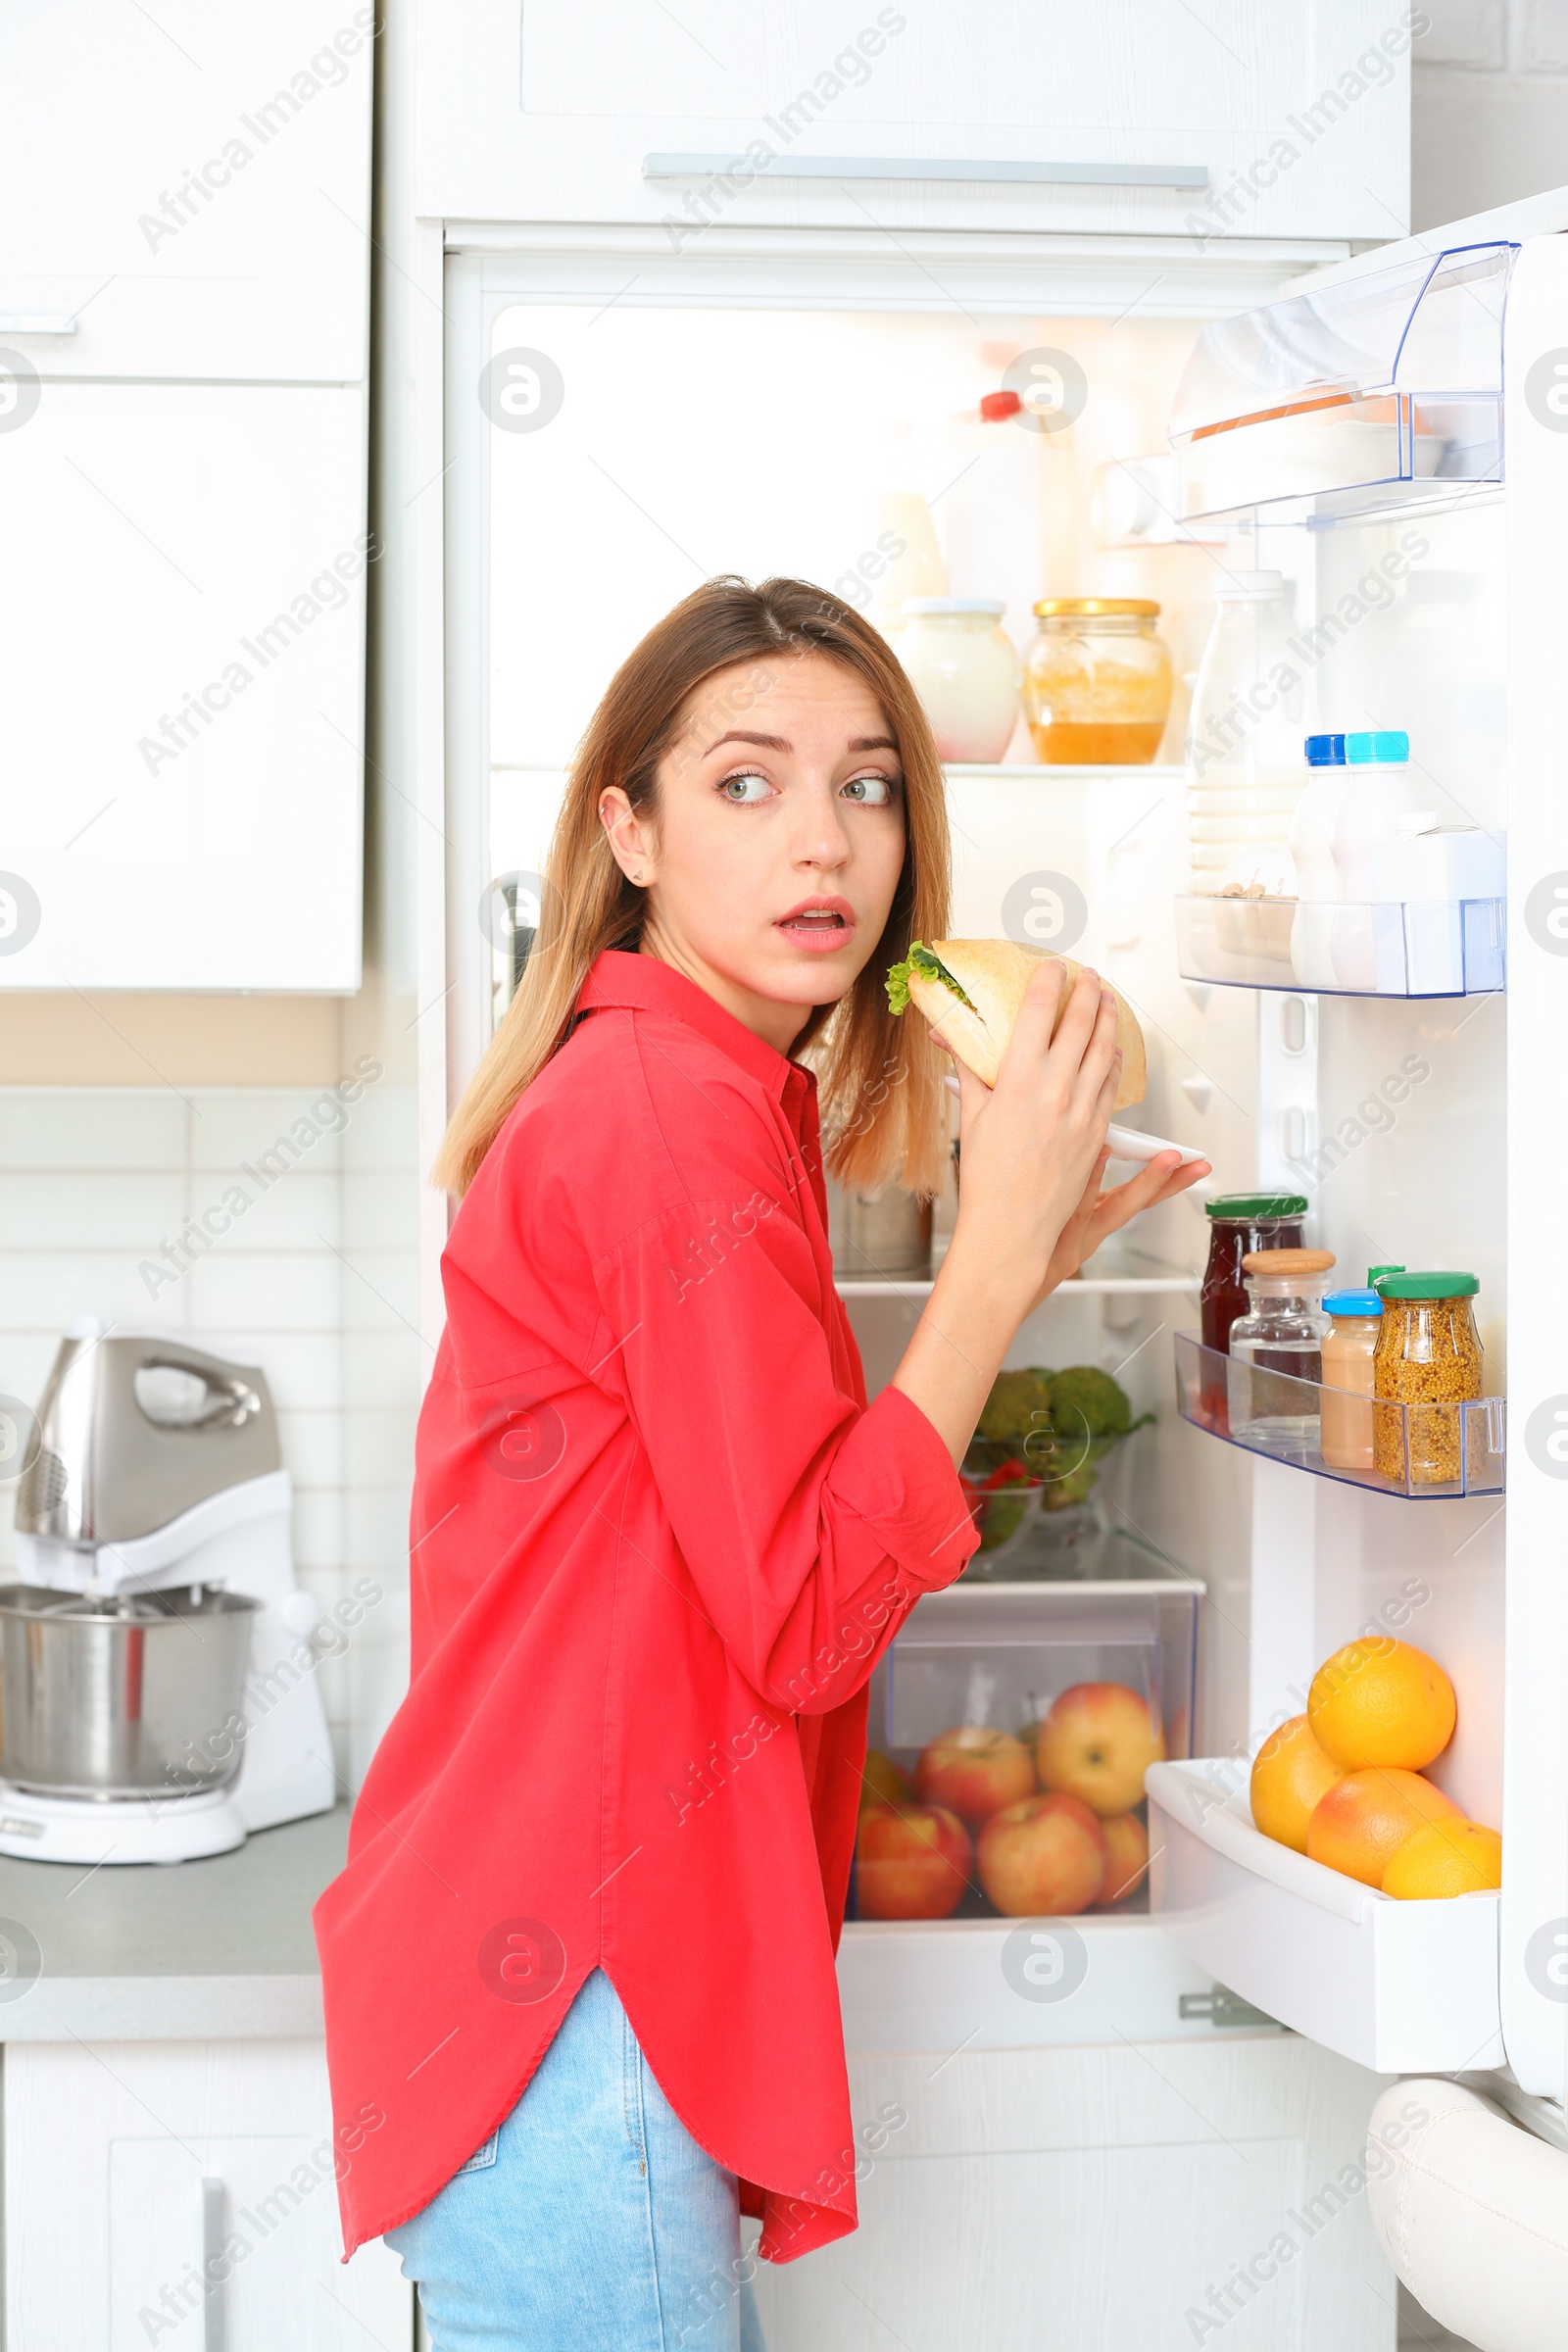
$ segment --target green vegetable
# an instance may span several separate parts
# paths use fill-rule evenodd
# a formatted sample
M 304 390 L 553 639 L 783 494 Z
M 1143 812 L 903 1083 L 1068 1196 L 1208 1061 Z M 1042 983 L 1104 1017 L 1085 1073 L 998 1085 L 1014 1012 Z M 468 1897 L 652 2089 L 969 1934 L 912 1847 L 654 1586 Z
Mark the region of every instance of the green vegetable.
M 1111 1376 L 1095 1366 L 1076 1366 L 1056 1374 L 1051 1382 L 1050 1408 L 1054 1427 L 1063 1440 L 1115 1438 L 1126 1434 L 1133 1425 L 1130 1399 Z
M 891 1009 L 896 1016 L 907 1009 L 909 999 L 909 977 L 912 969 L 922 977 L 941 982 L 972 1010 L 976 1009 L 958 983 L 934 955 L 918 941 L 911 945 L 908 957 L 889 969 L 885 984 Z
M 995 1381 L 977 1425 L 976 1436 L 987 1444 L 1022 1446 L 1037 1432 L 1051 1432 L 1052 1373 L 1046 1369 L 1032 1368 L 1001 1372 Z

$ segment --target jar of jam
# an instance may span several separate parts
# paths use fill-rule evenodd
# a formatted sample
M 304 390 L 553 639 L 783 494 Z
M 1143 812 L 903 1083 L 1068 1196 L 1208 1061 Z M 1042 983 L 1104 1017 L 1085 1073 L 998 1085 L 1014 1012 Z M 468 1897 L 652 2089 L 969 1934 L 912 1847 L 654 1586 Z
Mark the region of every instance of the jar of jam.
M 1374 1359 L 1374 1466 L 1379 1475 L 1401 1487 L 1460 1486 L 1464 1463 L 1463 1421 L 1465 1404 L 1483 1396 L 1483 1355 L 1470 1301 L 1479 1292 L 1478 1278 L 1466 1272 L 1387 1273 L 1376 1284 L 1383 1306 Z
M 1200 1294 L 1201 1338 L 1205 1348 L 1228 1354 L 1230 1328 L 1248 1310 L 1244 1257 L 1252 1252 L 1274 1249 L 1300 1249 L 1308 1200 L 1298 1194 L 1259 1192 L 1217 1196 L 1206 1203 L 1210 1240 Z M 1200 1399 L 1204 1418 L 1223 1432 L 1228 1428 L 1226 1368 L 1203 1358 Z
M 1163 733 L 1172 696 L 1173 676 L 1169 652 L 1156 632 L 1159 603 L 1141 599 L 1046 599 L 1033 606 L 1039 627 L 1028 650 L 1024 677 L 1025 711 L 1038 758 L 1047 764 L 1144 764 L 1153 760 Z

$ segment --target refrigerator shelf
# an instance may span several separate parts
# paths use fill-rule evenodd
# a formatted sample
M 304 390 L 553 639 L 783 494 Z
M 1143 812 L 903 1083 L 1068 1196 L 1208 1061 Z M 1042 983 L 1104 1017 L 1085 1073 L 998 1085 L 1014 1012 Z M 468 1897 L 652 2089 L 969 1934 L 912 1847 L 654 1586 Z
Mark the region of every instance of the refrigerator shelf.
M 1173 1271 L 1167 1275 L 1148 1277 L 1075 1277 L 1058 1285 L 1053 1296 L 1136 1296 L 1198 1295 L 1201 1280 L 1196 1273 Z M 931 1295 L 933 1278 L 880 1278 L 852 1275 L 836 1275 L 834 1288 L 846 1301 L 874 1297 L 923 1298 Z
M 1501 2065 L 1497 1958 L 1500 1895 L 1491 1891 L 1433 1901 L 1397 1901 L 1267 1838 L 1253 1827 L 1244 1788 L 1246 1767 L 1234 1757 L 1154 1764 L 1147 1774 L 1152 1847 L 1151 1911 L 1187 1957 L 1274 2019 L 1358 2064 L 1383 2073 L 1453 2073 Z
M 1355 905 L 1323 905 L 1277 898 L 1228 899 L 1215 896 L 1180 896 L 1174 903 L 1179 973 L 1186 981 L 1315 994 L 1411 999 L 1491 995 L 1505 988 L 1506 902 L 1501 898 Z
M 1367 1403 L 1389 1458 L 1399 1464 L 1397 1475 L 1334 1466 L 1324 1462 L 1319 1446 L 1322 1402 L 1326 1392 L 1336 1402 L 1349 1401 L 1347 1393 L 1272 1371 L 1260 1370 L 1203 1345 L 1196 1333 L 1182 1332 L 1174 1337 L 1178 1411 L 1183 1418 L 1207 1434 L 1283 1464 L 1382 1494 L 1414 1499 L 1435 1499 L 1503 1493 L 1506 1444 L 1506 1404 L 1499 1396 L 1450 1404 Z

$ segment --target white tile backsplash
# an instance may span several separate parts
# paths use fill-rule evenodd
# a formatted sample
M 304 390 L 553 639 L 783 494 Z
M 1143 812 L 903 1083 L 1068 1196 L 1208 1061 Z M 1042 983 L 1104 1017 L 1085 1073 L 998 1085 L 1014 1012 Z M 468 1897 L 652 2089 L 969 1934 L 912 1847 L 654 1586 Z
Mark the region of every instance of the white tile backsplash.
M 0 1088 L 0 1395 L 35 1404 L 71 1316 L 91 1311 L 125 1329 L 170 1331 L 216 1354 L 264 1369 L 278 1412 L 281 1452 L 295 1484 L 294 1541 L 300 1577 L 327 1609 L 368 1574 L 384 1594 L 353 1634 L 349 1654 L 319 1668 L 338 1765 L 357 1781 L 402 1688 L 407 1648 L 407 1535 L 416 1421 L 428 1352 L 417 1336 L 417 1132 L 414 1091 L 380 1082 L 350 1106 L 292 1089 Z M 160 1253 L 236 1183 L 249 1195 L 245 1210 L 178 1272 Z M 15 1568 L 11 1491 L 0 1485 L 0 1576 Z M 314 1143 L 296 1123 L 304 1118 L 322 1131 Z

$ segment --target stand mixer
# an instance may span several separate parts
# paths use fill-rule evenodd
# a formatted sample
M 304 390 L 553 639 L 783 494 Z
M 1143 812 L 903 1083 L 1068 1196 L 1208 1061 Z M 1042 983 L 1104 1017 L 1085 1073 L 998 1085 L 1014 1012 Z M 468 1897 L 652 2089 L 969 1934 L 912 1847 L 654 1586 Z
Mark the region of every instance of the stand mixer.
M 280 1464 L 275 1415 L 263 1372 L 202 1353 L 167 1336 L 113 1333 L 82 1317 L 60 1347 L 39 1407 L 37 1445 L 20 1482 L 17 1512 L 19 1584 L 0 1588 L 0 1854 L 75 1863 L 172 1862 L 232 1850 L 252 1831 L 330 1808 L 336 1788 L 311 1636 L 319 1605 L 295 1583 L 290 1535 L 291 1480 Z

